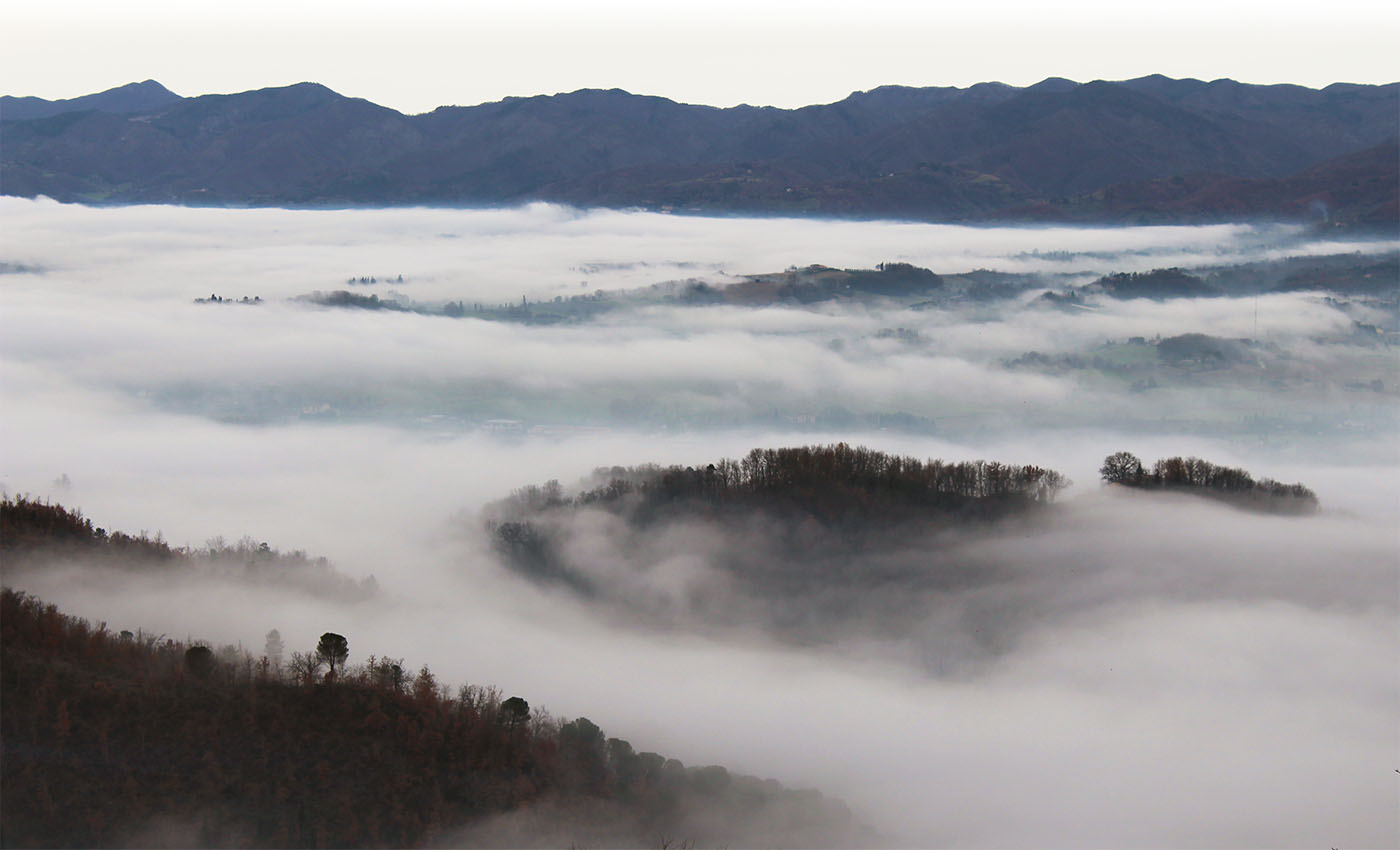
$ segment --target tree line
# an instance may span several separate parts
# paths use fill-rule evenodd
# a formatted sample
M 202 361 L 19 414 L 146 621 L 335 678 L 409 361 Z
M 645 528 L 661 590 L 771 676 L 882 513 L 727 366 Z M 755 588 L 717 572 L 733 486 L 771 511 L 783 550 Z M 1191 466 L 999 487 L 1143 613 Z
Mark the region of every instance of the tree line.
M 558 481 L 522 488 L 492 508 L 500 518 L 517 519 L 552 509 L 630 504 L 640 516 L 670 504 L 696 502 L 797 509 L 825 521 L 907 518 L 941 512 L 994 512 L 998 509 L 1049 503 L 1071 482 L 1056 470 L 981 460 L 957 462 L 892 455 L 862 446 L 838 444 L 754 450 L 740 459 L 723 459 L 703 467 L 674 465 L 600 468 L 593 473 L 597 484 L 568 497 Z
M 1190 492 L 1219 499 L 1240 507 L 1269 513 L 1304 514 L 1316 512 L 1320 506 L 1316 494 L 1302 483 L 1286 484 L 1267 478 L 1255 479 L 1247 470 L 1215 464 L 1196 457 L 1171 457 L 1155 461 L 1149 471 L 1135 455 L 1125 451 L 1119 451 L 1106 457 L 1100 469 L 1101 478 L 1107 483 L 1139 488 Z

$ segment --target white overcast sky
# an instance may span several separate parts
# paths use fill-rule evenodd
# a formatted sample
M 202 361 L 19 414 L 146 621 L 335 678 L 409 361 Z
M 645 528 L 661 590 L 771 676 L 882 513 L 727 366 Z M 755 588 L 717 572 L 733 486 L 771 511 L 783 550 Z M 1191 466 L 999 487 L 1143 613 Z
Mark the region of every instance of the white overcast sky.
M 963 86 L 990 79 L 1023 86 L 1053 75 L 1079 80 L 1122 79 L 1149 74 L 1262 83 L 1291 82 L 1318 88 L 1334 82 L 1380 83 L 1400 80 L 1400 3 L 1351 0 L 1244 2 L 1197 0 L 1146 3 L 1124 0 L 910 2 L 906 0 L 778 0 L 650 0 L 474 2 L 470 0 L 251 0 L 219 4 L 190 0 L 12 0 L 1 14 L 0 93 L 63 99 L 153 77 L 181 95 L 232 92 L 309 80 L 407 112 L 589 87 L 613 88 L 720 106 L 748 103 L 789 107 L 839 100 L 851 92 L 886 84 Z

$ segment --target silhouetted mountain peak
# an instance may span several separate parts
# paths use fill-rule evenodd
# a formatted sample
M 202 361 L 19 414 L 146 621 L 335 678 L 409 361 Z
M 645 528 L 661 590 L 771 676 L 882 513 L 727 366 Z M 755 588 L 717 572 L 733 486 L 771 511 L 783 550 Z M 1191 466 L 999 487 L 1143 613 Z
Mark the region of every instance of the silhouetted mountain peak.
M 1120 82 L 1123 87 L 1170 100 L 1176 100 L 1204 88 L 1209 84 L 1198 79 L 1192 78 L 1173 79 L 1160 74 L 1154 74 Z
M 618 100 L 639 97 L 658 100 L 665 99 L 656 96 L 642 95 L 635 95 L 623 89 L 614 87 L 606 89 L 594 88 L 584 88 L 561 94 L 555 97 L 589 100 Z
M 153 79 L 134 82 L 100 92 L 71 99 L 49 100 L 36 97 L 0 96 L 0 118 L 7 120 L 26 120 L 49 117 L 69 112 L 93 110 L 117 114 L 139 113 L 156 110 L 183 99 Z
M 1074 81 L 1061 77 L 1050 77 L 1027 88 L 1026 91 L 1059 92 L 1071 90 L 1080 86 L 1081 84 Z
M 998 101 L 1017 93 L 1020 89 L 1001 82 L 983 82 L 971 86 L 963 91 L 963 99 L 971 101 Z
M 297 99 L 306 102 L 328 102 L 332 100 L 347 99 L 344 95 L 339 94 L 323 84 L 312 82 L 300 82 L 283 86 L 267 87 L 244 93 L 227 95 L 227 97 L 237 97 L 248 96 L 269 99 Z
M 285 86 L 270 87 L 238 93 L 207 95 L 191 99 L 171 117 L 180 118 L 198 116 L 219 116 L 220 120 L 229 122 L 244 121 L 264 122 L 289 118 L 305 114 L 334 103 L 348 102 L 352 100 L 318 83 L 303 82 Z
M 179 97 L 153 78 L 149 78 L 142 81 L 128 84 L 113 91 L 122 89 Z

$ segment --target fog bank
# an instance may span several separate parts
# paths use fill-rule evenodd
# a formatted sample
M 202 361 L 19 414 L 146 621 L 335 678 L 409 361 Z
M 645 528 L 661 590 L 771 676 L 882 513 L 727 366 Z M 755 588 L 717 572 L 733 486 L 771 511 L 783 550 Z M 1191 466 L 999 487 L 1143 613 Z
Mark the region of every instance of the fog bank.
M 1295 291 L 1205 299 L 1121 300 L 1070 313 L 1036 306 L 1035 295 L 917 310 L 877 301 L 765 307 L 651 305 L 584 323 L 548 326 L 316 307 L 293 298 L 373 274 L 413 300 L 507 303 L 697 278 L 714 284 L 816 262 L 850 269 L 903 260 L 948 276 L 977 268 L 1045 275 L 1047 290 L 1112 272 L 1396 250 L 1397 243 L 1353 243 L 1249 223 L 1197 228 L 977 228 L 901 223 L 689 218 L 536 206 L 503 210 L 282 211 L 80 207 L 0 198 L 0 487 L 81 508 L 96 524 L 195 547 L 220 534 L 323 555 L 354 579 L 374 573 L 382 593 L 353 605 L 231 581 L 178 580 L 70 567 L 3 577 L 74 614 L 126 628 L 260 648 L 271 627 L 302 652 L 327 630 L 348 636 L 353 664 L 373 653 L 429 665 L 444 682 L 493 684 L 564 717 L 582 716 L 643 748 L 839 795 L 898 845 L 1213 847 L 1387 846 L 1400 816 L 1400 640 L 1399 376 L 1385 303 Z M 480 509 L 518 487 L 557 479 L 569 487 L 599 466 L 713 462 L 751 449 L 837 441 L 926 458 L 1043 464 L 1074 479 L 1049 523 L 957 539 L 959 562 L 986 567 L 994 581 L 911 597 L 927 612 L 893 635 L 857 618 L 809 645 L 782 641 L 760 626 L 634 622 L 562 591 L 525 582 L 498 562 L 480 526 Z M 1190 454 L 1317 490 L 1324 512 L 1307 518 L 1258 516 L 1182 495 L 1114 491 L 1097 482 L 1102 457 L 1121 448 L 1148 459 Z M 1152 340 L 1191 333 L 1255 341 L 1242 361 L 1219 369 L 1165 361 Z M 703 576 L 706 551 L 746 541 L 674 539 Z M 1031 352 L 1083 359 L 1029 367 L 1011 362 Z M 262 298 L 256 305 L 193 303 L 213 293 Z M 912 538 L 891 556 L 918 563 L 929 541 Z

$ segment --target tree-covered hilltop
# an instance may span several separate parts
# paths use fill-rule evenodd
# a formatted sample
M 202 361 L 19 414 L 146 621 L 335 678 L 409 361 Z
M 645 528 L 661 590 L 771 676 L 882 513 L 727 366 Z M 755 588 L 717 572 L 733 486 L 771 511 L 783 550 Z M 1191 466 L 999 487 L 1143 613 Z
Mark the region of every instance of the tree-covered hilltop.
M 204 547 L 173 547 L 158 533 L 153 537 L 143 532 L 133 535 L 96 526 L 81 511 L 23 496 L 0 498 L 0 551 L 7 576 L 28 570 L 48 568 L 58 564 L 79 562 L 89 567 L 136 571 L 160 571 L 175 575 L 204 575 L 293 588 L 348 602 L 370 598 L 379 590 L 373 575 L 357 581 L 341 573 L 324 557 L 311 557 L 301 550 L 285 552 L 247 536 L 232 544 L 219 537 L 209 540 Z
M 172 548 L 158 533 L 153 539 L 144 532 L 134 536 L 96 526 L 79 511 L 22 496 L 0 498 L 0 550 L 4 553 L 7 566 L 13 566 L 16 560 L 43 554 L 68 555 L 101 553 L 106 556 L 131 556 L 154 562 L 165 562 L 179 558 L 179 551 Z
M 1118 299 L 1146 298 L 1156 300 L 1183 298 L 1208 297 L 1222 295 L 1222 291 L 1206 283 L 1201 278 L 1174 267 L 1163 269 L 1154 269 L 1146 272 L 1116 273 L 1103 276 L 1087 287 L 1088 291 L 1098 291 Z
M 557 482 L 523 489 L 486 510 L 486 528 L 507 569 L 535 582 L 564 589 L 629 622 L 656 627 L 763 629 L 779 638 L 805 644 L 829 641 L 850 628 L 900 639 L 925 613 L 925 595 L 995 581 L 995 571 L 972 564 L 959 553 L 964 541 L 994 532 L 1000 522 L 1026 521 L 1042 513 L 1069 481 L 1053 470 L 983 461 L 955 463 L 890 455 L 867 448 L 838 444 L 752 451 L 740 460 L 726 459 L 702 467 L 660 466 L 601 469 L 580 491 L 568 495 Z
M 1181 298 L 1213 297 L 1227 295 L 1226 290 L 1180 268 L 1156 268 L 1145 272 L 1118 272 L 1107 274 L 1088 284 L 1070 287 L 1058 292 L 1047 290 L 1038 299 L 1039 305 L 1062 308 L 1082 308 L 1090 305 L 1102 296 L 1115 299 L 1147 299 L 1159 301 Z
M 599 468 L 594 474 L 595 485 L 567 497 L 557 481 L 520 489 L 488 511 L 496 521 L 523 520 L 546 511 L 594 506 L 625 514 L 633 521 L 644 524 L 674 512 L 695 508 L 757 510 L 778 514 L 799 513 L 826 526 L 873 523 L 884 524 L 913 519 L 931 520 L 946 516 L 991 518 L 1049 502 L 1071 482 L 1058 472 L 1033 465 L 1022 466 L 985 461 L 951 462 L 892 455 L 864 447 L 841 444 L 752 450 L 740 460 L 726 458 L 703 467 L 677 465 Z
M 1268 478 L 1256 479 L 1246 470 L 1218 465 L 1195 457 L 1174 457 L 1157 460 L 1149 471 L 1137 457 L 1125 450 L 1107 456 L 1099 472 L 1104 482 L 1137 488 L 1185 492 L 1217 499 L 1238 507 L 1266 513 L 1301 515 L 1314 513 L 1320 508 L 1316 494 L 1301 483 L 1285 484 Z
M 327 633 L 315 652 L 296 653 L 286 666 L 225 648 L 217 651 L 71 618 L 32 596 L 5 588 L 0 594 L 0 724 L 5 756 L 0 767 L 0 813 L 5 847 L 175 846 L 250 847 L 566 846 L 580 845 L 654 847 L 684 841 L 690 846 L 868 846 L 877 839 L 840 802 L 712 766 L 696 768 L 633 747 L 584 718 L 561 722 L 489 687 L 465 686 L 450 694 L 427 667 L 405 674 L 402 661 L 384 658 L 322 674 L 324 662 L 343 663 L 346 637 Z

